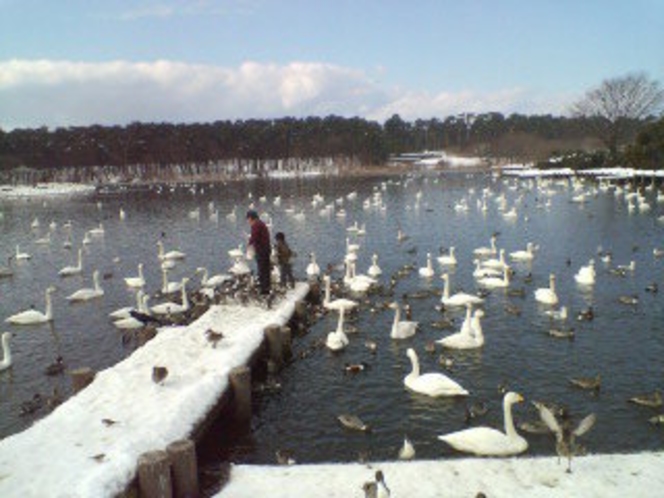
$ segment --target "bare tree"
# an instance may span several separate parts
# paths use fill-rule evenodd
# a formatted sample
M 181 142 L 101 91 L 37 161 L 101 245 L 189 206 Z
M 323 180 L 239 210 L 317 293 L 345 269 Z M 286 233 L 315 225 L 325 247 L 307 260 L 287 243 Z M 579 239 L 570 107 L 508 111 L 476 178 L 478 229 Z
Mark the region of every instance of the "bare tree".
M 606 80 L 597 87 L 588 91 L 584 97 L 572 106 L 572 115 L 589 117 L 596 126 L 599 137 L 609 150 L 611 157 L 615 159 L 618 149 L 635 131 L 637 123 L 657 113 L 664 102 L 664 92 L 657 81 L 651 80 L 644 74 L 638 73 Z

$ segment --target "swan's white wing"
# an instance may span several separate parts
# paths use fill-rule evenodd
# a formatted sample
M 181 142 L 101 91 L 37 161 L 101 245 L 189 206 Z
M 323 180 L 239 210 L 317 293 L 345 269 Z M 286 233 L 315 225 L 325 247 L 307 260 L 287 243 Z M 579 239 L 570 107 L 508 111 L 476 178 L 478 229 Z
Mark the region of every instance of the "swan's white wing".
M 551 431 L 557 434 L 561 433 L 561 429 L 559 424 L 557 420 L 553 414 L 544 404 L 537 402 L 533 402 L 534 406 L 537 408 L 541 419 Z
M 576 436 L 580 436 L 584 434 L 590 430 L 594 425 L 596 421 L 596 416 L 594 413 L 587 416 L 583 419 L 581 421 L 577 427 L 572 433 Z

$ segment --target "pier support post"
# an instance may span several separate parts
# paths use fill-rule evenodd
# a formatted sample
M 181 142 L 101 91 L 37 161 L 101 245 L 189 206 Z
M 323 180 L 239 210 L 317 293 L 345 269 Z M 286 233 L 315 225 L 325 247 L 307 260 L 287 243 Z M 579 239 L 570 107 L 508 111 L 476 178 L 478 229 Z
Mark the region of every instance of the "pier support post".
M 77 393 L 89 385 L 94 379 L 96 372 L 90 368 L 86 367 L 75 369 L 70 371 L 74 393 Z
M 192 440 L 187 439 L 174 442 L 168 445 L 166 450 L 170 458 L 172 467 L 173 492 L 175 498 L 197 498 L 200 496 L 197 469 L 197 464 L 195 446 Z
M 269 360 L 276 364 L 277 368 L 280 368 L 283 362 L 283 351 L 281 327 L 274 325 L 266 327 L 264 333 L 268 346 L 268 352 Z
M 292 357 L 292 333 L 290 327 L 286 326 L 280 328 L 282 348 L 282 353 L 283 359 L 288 360 Z
M 160 450 L 145 453 L 139 457 L 138 464 L 138 478 L 139 496 L 143 498 L 172 498 L 172 491 L 170 461 L 167 452 Z
M 301 322 L 305 322 L 307 313 L 307 305 L 305 301 L 299 300 L 295 304 L 294 311 L 294 315 L 295 319 Z
M 321 288 L 319 280 L 309 281 L 310 288 L 308 297 L 310 302 L 315 305 L 319 305 L 322 301 L 321 296 Z
M 234 418 L 237 423 L 243 424 L 249 427 L 252 415 L 251 396 L 251 370 L 246 366 L 233 368 L 229 376 L 230 384 L 233 392 L 234 412 Z

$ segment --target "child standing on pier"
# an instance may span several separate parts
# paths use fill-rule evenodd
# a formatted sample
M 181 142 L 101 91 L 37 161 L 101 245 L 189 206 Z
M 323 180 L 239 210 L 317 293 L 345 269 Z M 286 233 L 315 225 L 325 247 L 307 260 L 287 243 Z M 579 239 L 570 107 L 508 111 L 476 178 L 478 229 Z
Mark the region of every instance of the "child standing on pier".
M 275 236 L 276 243 L 275 246 L 276 257 L 279 268 L 281 285 L 285 287 L 287 286 L 293 288 L 295 285 L 295 281 L 292 270 L 291 258 L 295 255 L 287 243 L 283 232 L 278 232 Z

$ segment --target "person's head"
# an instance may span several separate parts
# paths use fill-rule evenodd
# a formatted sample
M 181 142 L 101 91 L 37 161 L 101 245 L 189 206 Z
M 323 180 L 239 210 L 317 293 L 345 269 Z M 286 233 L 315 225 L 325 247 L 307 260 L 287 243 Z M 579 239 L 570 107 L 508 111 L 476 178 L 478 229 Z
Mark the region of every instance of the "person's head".
M 258 213 L 254 210 L 248 210 L 246 214 L 246 219 L 250 222 L 248 223 L 252 223 L 255 221 L 259 219 Z
M 277 232 L 275 236 L 275 240 L 279 241 L 280 242 L 284 242 L 285 240 L 285 236 L 283 232 Z

